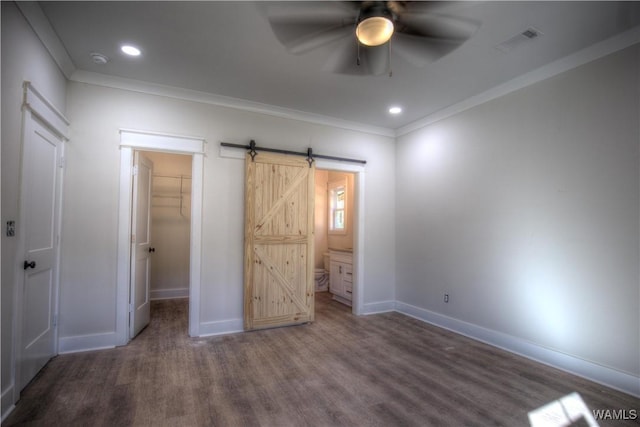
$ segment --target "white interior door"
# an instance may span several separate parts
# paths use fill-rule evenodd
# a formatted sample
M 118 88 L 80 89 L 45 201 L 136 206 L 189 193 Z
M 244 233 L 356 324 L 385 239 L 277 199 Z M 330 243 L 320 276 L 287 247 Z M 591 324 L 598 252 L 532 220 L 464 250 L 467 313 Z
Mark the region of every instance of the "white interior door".
M 131 285 L 130 300 L 130 338 L 134 337 L 150 322 L 150 273 L 151 253 L 155 250 L 151 246 L 151 207 L 153 163 L 140 152 L 135 152 L 134 160 L 132 213 L 131 260 L 131 276 L 130 281 Z
M 21 202 L 21 224 L 19 230 L 24 258 L 18 260 L 20 269 L 24 273 L 18 279 L 18 301 L 22 304 L 19 330 L 20 348 L 18 373 L 19 391 L 26 386 L 29 382 L 56 352 L 56 335 L 54 317 L 56 313 L 59 228 L 59 210 L 62 174 L 60 161 L 64 145 L 62 140 L 29 114 L 26 115 L 24 127 Z

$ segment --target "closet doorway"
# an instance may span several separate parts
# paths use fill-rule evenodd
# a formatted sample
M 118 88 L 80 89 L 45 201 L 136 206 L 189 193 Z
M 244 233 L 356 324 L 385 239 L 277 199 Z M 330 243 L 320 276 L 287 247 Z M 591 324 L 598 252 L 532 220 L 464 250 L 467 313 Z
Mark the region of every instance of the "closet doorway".
M 142 152 L 153 164 L 151 203 L 151 212 L 152 260 L 150 270 L 150 300 L 181 298 L 189 298 L 190 226 L 191 213 L 192 163 L 191 156 L 187 155 L 158 152 Z
M 120 173 L 118 226 L 116 316 L 116 345 L 126 345 L 132 337 L 130 325 L 135 323 L 132 318 L 133 305 L 132 291 L 140 291 L 133 287 L 131 263 L 132 253 L 132 241 L 134 241 L 132 218 L 134 200 L 133 193 L 133 179 L 136 172 L 134 165 L 135 152 L 150 151 L 168 154 L 184 154 L 191 162 L 191 186 L 189 210 L 190 219 L 188 293 L 189 297 L 189 310 L 188 334 L 192 337 L 200 335 L 200 297 L 202 250 L 202 197 L 205 140 L 201 138 L 161 134 L 152 132 L 122 129 L 120 133 Z M 150 300 L 150 280 L 144 290 L 144 299 Z M 164 289 L 164 295 L 172 294 Z M 183 209 L 186 205 L 183 198 Z M 155 247 L 150 244 L 150 249 Z
M 188 308 L 190 273 L 190 230 L 192 178 L 192 157 L 188 155 L 136 150 L 134 154 L 134 162 L 132 206 L 131 291 L 130 338 L 135 337 L 151 322 L 152 300 L 184 299 L 182 306 L 186 303 Z

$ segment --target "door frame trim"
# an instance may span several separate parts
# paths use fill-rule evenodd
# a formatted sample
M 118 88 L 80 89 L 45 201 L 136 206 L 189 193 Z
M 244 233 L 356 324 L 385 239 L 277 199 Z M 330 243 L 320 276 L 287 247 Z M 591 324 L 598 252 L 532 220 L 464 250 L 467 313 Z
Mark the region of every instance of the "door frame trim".
M 361 165 L 329 160 L 315 159 L 316 170 L 326 170 L 344 172 L 349 172 L 354 174 L 354 186 L 355 190 L 354 211 L 353 215 L 354 219 L 354 228 L 353 266 L 354 276 L 352 300 L 352 313 L 356 315 L 363 315 L 364 301 L 364 255 L 363 251 L 364 247 L 365 229 L 365 166 Z
M 165 134 L 156 132 L 126 129 L 120 129 L 120 163 L 119 192 L 116 294 L 116 345 L 125 345 L 130 341 L 129 322 L 129 306 L 130 284 L 131 227 L 133 154 L 135 150 L 146 151 L 156 151 L 192 155 L 192 181 L 190 247 L 189 320 L 188 332 L 193 338 L 200 335 L 200 306 L 202 247 L 202 216 L 204 164 L 206 142 L 204 138 Z

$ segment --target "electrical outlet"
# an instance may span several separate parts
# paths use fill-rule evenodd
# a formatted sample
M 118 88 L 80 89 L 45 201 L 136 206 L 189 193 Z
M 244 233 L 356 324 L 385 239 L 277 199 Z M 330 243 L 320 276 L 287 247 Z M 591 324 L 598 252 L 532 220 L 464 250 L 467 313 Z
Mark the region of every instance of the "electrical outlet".
M 6 235 L 7 237 L 11 237 L 15 236 L 15 221 L 11 220 L 12 221 L 7 221 L 6 226 Z
M 447 303 L 449 302 L 449 294 L 444 294 L 444 302 Z

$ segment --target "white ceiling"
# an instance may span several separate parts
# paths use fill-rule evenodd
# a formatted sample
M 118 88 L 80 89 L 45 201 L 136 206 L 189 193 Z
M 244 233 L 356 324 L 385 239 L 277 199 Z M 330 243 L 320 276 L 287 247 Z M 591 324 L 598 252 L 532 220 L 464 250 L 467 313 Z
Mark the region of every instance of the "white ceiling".
M 299 56 L 288 53 L 275 37 L 266 18 L 266 12 L 271 5 L 267 2 L 144 2 L 45 1 L 39 4 L 73 63 L 71 76 L 92 73 L 159 84 L 260 103 L 286 110 L 313 114 L 386 129 L 398 129 L 559 59 L 640 25 L 640 2 L 466 2 L 445 4 L 445 12 L 450 15 L 471 19 L 482 24 L 476 34 L 455 51 L 423 67 L 417 67 L 392 54 L 393 76 L 355 76 L 335 74 L 324 67 L 336 46 L 330 44 Z M 506 52 L 495 48 L 530 27 L 537 29 L 543 35 Z M 127 58 L 117 50 L 123 42 L 133 43 L 143 50 L 139 58 Z M 111 59 L 104 65 L 94 64 L 90 56 L 92 52 L 102 53 Z M 393 104 L 401 105 L 405 111 L 400 115 L 391 117 L 386 110 Z M 320 3 L 331 8 L 329 1 Z M 291 1 L 285 7 L 296 7 Z

